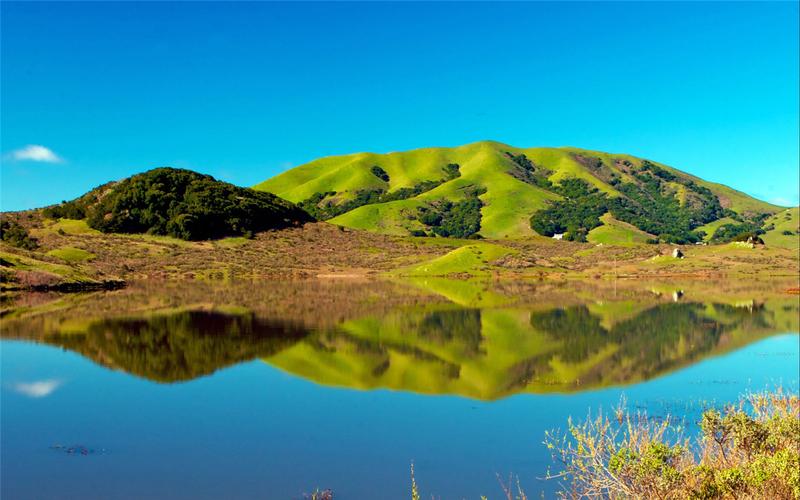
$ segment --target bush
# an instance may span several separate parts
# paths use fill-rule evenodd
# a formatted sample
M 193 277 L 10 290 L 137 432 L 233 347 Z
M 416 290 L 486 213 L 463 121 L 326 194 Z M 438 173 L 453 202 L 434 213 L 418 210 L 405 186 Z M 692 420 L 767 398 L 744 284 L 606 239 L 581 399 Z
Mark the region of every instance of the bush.
M 61 218 L 74 219 L 78 220 L 86 218 L 86 207 L 82 204 L 80 200 L 75 200 L 71 201 L 62 201 L 61 204 L 43 208 L 43 216 L 56 220 Z
M 780 234 L 788 236 L 793 236 L 795 233 L 789 230 L 785 230 Z
M 443 169 L 445 172 L 447 180 L 451 180 L 457 178 L 461 176 L 460 169 L 460 165 L 458 164 L 452 163 L 447 165 Z
M 766 232 L 756 224 L 751 222 L 745 222 L 740 224 L 725 224 L 716 229 L 710 240 L 713 243 L 725 243 L 733 241 L 745 241 L 751 238 L 759 242 L 762 240 L 758 236 Z
M 34 250 L 38 248 L 38 240 L 32 237 L 24 227 L 15 221 L 7 220 L 2 220 L 0 223 L 0 239 L 9 245 L 27 250 Z
M 738 403 L 720 411 L 712 409 L 703 413 L 699 435 L 695 446 L 675 428 L 671 427 L 669 419 L 655 421 L 642 414 L 630 415 L 623 405 L 615 411 L 612 419 L 604 414 L 581 423 L 568 422 L 568 432 L 564 434 L 548 432 L 544 443 L 563 467 L 562 473 L 550 476 L 569 479 L 568 489 L 561 493 L 561 497 L 640 498 L 679 499 L 690 498 L 733 498 L 800 499 L 800 397 L 779 390 L 743 396 Z
M 565 233 L 565 239 L 576 241 L 585 241 L 589 231 L 601 225 L 600 217 L 608 211 L 608 201 L 604 193 L 599 192 L 585 181 L 580 179 L 565 179 L 557 189 L 566 199 L 561 201 L 551 202 L 548 208 L 538 211 L 530 218 L 531 229 L 544 236 L 552 236 L 557 233 Z
M 481 225 L 481 210 L 483 204 L 479 197 L 486 189 L 473 189 L 467 192 L 467 199 L 453 203 L 448 200 L 441 200 L 419 208 L 418 213 L 418 218 L 421 223 L 431 228 L 434 234 L 443 237 L 466 238 L 478 239 Z
M 377 165 L 373 166 L 372 166 L 370 170 L 372 174 L 383 181 L 388 182 L 389 182 L 390 178 L 388 174 L 384 169 Z

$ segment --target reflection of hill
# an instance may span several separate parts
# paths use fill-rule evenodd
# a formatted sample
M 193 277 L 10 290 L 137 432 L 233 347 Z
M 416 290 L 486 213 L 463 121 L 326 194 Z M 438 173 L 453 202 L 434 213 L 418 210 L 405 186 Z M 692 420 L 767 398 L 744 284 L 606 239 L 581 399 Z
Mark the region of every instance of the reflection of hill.
M 797 331 L 800 308 L 795 297 L 759 292 L 749 296 L 743 290 L 712 295 L 688 290 L 676 303 L 672 292 L 642 292 L 641 285 L 607 288 L 585 283 L 555 283 L 427 280 L 408 286 L 397 283 L 365 282 L 293 282 L 232 285 L 147 286 L 97 294 L 21 298 L 2 318 L 2 337 L 34 340 L 73 350 L 100 364 L 159 382 L 183 381 L 206 375 L 226 366 L 259 358 L 288 372 L 322 384 L 365 389 L 382 388 L 492 399 L 522 392 L 576 391 L 645 380 L 744 345 L 776 332 Z M 706 303 L 696 297 L 714 296 Z
M 192 379 L 209 374 L 223 367 L 273 354 L 287 347 L 306 335 L 307 331 L 298 325 L 276 321 L 262 320 L 248 313 L 231 314 L 202 310 L 189 310 L 134 318 L 114 318 L 89 322 L 83 331 L 45 335 L 44 342 L 75 351 L 103 365 L 160 382 L 172 382 Z
M 609 327 L 603 316 L 595 314 L 585 305 L 530 311 L 518 308 L 496 309 L 448 309 L 398 313 L 346 322 L 338 330 L 311 337 L 264 360 L 270 364 L 319 383 L 367 389 L 386 388 L 427 393 L 448 393 L 490 400 L 520 392 L 576 391 L 645 380 L 785 330 L 776 330 L 776 311 L 766 307 L 742 308 L 721 304 L 681 303 L 659 303 Z M 798 307 L 789 300 L 779 305 L 780 313 L 797 316 Z M 799 328 L 795 319 L 792 330 Z

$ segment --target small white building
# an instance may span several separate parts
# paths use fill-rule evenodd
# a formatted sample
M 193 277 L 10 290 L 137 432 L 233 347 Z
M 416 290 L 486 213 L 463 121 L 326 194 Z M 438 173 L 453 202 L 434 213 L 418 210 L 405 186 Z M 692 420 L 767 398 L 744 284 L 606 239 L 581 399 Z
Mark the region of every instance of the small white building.
M 556 240 L 561 240 L 563 239 L 564 233 L 556 233 L 551 237 Z

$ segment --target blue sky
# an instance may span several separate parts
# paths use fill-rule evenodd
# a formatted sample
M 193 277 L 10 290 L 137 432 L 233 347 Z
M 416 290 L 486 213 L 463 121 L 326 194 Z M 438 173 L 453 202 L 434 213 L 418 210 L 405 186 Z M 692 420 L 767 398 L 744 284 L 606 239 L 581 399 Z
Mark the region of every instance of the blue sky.
M 162 165 L 191 168 L 240 185 L 250 185 L 316 157 L 362 151 L 384 152 L 431 146 L 452 146 L 489 138 L 518 146 L 572 146 L 645 156 L 780 204 L 799 204 L 798 3 L 380 3 L 2 3 L 2 66 L 0 75 L 1 209 L 23 209 L 70 199 L 104 182 Z

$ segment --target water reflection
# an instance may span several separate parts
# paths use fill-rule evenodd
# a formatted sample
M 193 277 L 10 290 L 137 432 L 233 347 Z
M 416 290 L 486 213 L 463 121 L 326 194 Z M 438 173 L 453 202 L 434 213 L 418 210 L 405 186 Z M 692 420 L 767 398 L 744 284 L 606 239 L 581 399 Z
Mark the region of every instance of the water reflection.
M 353 283 L 308 282 L 209 286 L 144 286 L 112 292 L 79 296 L 54 296 L 48 301 L 21 297 L 4 311 L 2 338 L 21 338 L 54 345 L 77 352 L 99 364 L 158 382 L 187 381 L 237 363 L 260 359 L 287 372 L 322 384 L 364 389 L 383 388 L 434 394 L 452 394 L 481 399 L 495 399 L 517 393 L 571 392 L 646 380 L 774 334 L 799 330 L 797 298 L 781 293 L 779 284 L 753 291 L 733 290 L 725 294 L 716 287 L 695 290 L 636 283 L 611 287 L 594 284 L 551 284 L 438 281 L 406 284 L 375 282 Z

